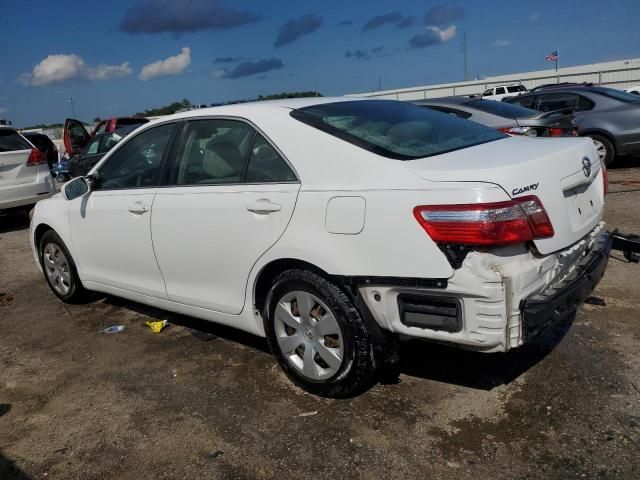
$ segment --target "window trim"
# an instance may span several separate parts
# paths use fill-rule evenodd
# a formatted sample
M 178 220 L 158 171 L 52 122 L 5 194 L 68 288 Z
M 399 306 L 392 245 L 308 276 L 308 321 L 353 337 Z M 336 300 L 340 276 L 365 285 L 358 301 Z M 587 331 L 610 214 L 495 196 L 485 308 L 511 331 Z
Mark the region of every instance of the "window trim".
M 256 126 L 253 122 L 246 118 L 227 115 L 209 115 L 205 116 L 195 116 L 182 119 L 182 125 L 179 137 L 175 139 L 174 148 L 171 149 L 172 157 L 167 163 L 167 171 L 160 188 L 182 188 L 215 187 L 223 187 L 243 185 L 274 185 L 301 184 L 300 177 L 297 171 L 289 160 L 263 130 Z M 246 124 L 254 130 L 254 134 L 243 168 L 243 180 L 239 182 L 200 184 L 187 184 L 181 185 L 171 182 L 175 176 L 180 159 L 179 160 L 178 155 L 182 148 L 189 122 L 203 120 L 217 120 L 238 121 Z M 294 174 L 296 180 L 284 182 L 246 182 L 246 174 L 253 146 L 256 139 L 256 134 L 260 134 L 271 146 L 284 161 Z
M 107 152 L 108 157 L 102 161 L 94 173 L 90 176 L 94 181 L 93 191 L 122 191 L 148 189 L 158 188 L 163 186 L 165 178 L 165 171 L 169 154 L 173 149 L 173 145 L 176 139 L 176 136 L 180 130 L 180 121 L 173 119 L 168 121 L 156 124 L 153 124 L 149 127 L 137 132 L 133 135 L 127 137 L 117 144 L 111 151 Z M 104 167 L 121 148 L 138 136 L 152 129 L 162 127 L 168 125 L 173 125 L 174 129 L 169 138 L 167 147 L 163 153 L 163 157 L 160 161 L 160 172 L 158 185 L 150 186 L 143 186 L 115 188 L 101 188 L 95 180 L 99 180 L 99 176 L 100 172 Z

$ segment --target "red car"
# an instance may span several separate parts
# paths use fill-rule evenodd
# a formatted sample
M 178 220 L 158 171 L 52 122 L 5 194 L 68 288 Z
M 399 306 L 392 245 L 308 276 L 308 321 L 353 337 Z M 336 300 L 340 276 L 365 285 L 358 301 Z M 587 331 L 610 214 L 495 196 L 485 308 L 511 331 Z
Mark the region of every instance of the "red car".
M 140 117 L 115 117 L 98 122 L 90 135 L 87 131 L 81 121 L 73 119 L 65 119 L 63 138 L 67 154 L 69 157 L 80 152 L 95 135 L 102 133 L 112 133 L 121 128 L 127 126 L 139 126 L 149 122 L 148 119 Z

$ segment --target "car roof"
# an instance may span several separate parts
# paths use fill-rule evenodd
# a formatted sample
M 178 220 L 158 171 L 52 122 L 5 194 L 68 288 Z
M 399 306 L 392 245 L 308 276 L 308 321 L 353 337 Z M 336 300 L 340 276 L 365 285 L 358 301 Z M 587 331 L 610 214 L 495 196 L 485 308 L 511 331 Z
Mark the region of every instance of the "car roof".
M 157 123 L 176 119 L 200 117 L 215 115 L 244 116 L 251 112 L 258 110 L 269 110 L 276 111 L 284 109 L 290 110 L 329 103 L 366 100 L 367 101 L 373 100 L 368 98 L 348 97 L 308 97 L 304 98 L 297 98 L 249 102 L 217 106 L 198 109 L 177 113 L 159 118 L 150 123 Z

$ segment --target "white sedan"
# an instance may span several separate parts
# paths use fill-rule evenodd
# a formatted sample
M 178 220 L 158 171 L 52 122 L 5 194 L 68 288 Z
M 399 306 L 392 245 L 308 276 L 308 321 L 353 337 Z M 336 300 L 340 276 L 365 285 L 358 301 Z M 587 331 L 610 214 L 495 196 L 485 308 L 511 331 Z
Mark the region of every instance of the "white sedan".
M 306 390 L 326 397 L 352 396 L 372 383 L 381 367 L 395 359 L 396 339 L 421 338 L 485 352 L 504 352 L 528 342 L 550 324 L 576 310 L 604 274 L 611 242 L 602 224 L 606 174 L 589 139 L 535 139 L 511 137 L 481 125 L 407 103 L 394 101 L 317 98 L 235 105 L 196 110 L 165 117 L 142 126 L 112 150 L 89 173 L 66 184 L 61 194 L 37 204 L 31 223 L 32 251 L 53 293 L 66 302 L 77 302 L 94 290 L 227 325 L 265 337 L 288 378 Z

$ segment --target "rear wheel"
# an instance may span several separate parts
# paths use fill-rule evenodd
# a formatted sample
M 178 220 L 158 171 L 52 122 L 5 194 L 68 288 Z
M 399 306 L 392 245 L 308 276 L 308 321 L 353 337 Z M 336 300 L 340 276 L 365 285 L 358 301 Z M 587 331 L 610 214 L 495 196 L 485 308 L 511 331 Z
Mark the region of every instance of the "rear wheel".
M 611 141 L 607 138 L 603 136 L 594 134 L 589 136 L 593 142 L 597 152 L 600 160 L 607 166 L 612 162 L 615 155 L 615 150 L 613 145 Z
M 77 303 L 85 300 L 88 296 L 88 292 L 81 284 L 74 262 L 63 241 L 53 230 L 48 230 L 42 237 L 39 244 L 40 259 L 44 275 L 50 288 L 57 297 L 67 303 Z
M 356 308 L 346 295 L 334 284 L 314 272 L 294 269 L 286 271 L 276 277 L 266 303 L 264 319 L 268 343 L 283 370 L 294 383 L 309 392 L 321 396 L 337 398 L 352 396 L 368 387 L 376 371 L 376 363 L 374 357 L 374 343 L 365 323 Z

